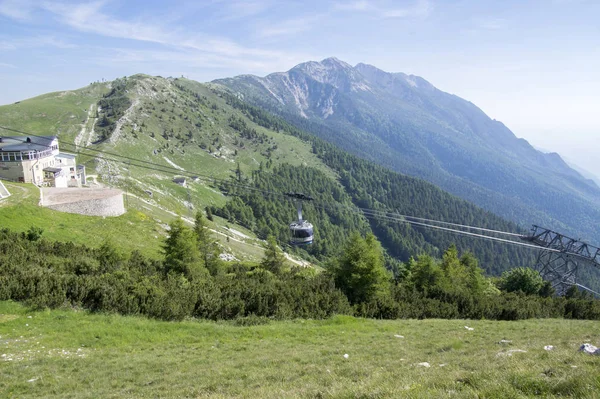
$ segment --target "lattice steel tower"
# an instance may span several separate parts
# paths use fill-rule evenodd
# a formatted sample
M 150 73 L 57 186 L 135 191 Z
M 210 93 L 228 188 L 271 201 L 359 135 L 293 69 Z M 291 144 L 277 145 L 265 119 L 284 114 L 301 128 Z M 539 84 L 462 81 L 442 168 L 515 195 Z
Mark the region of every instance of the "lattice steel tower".
M 545 280 L 550 281 L 557 294 L 562 295 L 572 286 L 576 285 L 593 292 L 595 292 L 577 283 L 577 273 L 579 265 L 586 265 L 593 266 L 600 269 L 600 248 L 591 245 L 569 237 L 548 229 L 534 225 L 529 236 L 521 236 L 523 240 L 528 241 L 540 247 L 540 252 L 537 259 L 536 268 Z

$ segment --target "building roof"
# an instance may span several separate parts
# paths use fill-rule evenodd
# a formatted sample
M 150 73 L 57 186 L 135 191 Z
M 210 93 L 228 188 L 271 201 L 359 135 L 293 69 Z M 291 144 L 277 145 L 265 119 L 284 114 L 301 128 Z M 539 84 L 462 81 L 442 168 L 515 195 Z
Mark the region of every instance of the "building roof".
M 46 150 L 50 147 L 52 142 L 58 138 L 55 136 L 8 136 L 0 137 L 0 151 L 41 151 Z
M 74 154 L 61 152 L 57 155 L 56 156 L 57 158 L 74 159 L 76 158 L 76 155 Z
M 47 167 L 43 169 L 43 171 L 48 172 L 58 173 L 62 171 L 62 169 L 60 168 L 51 167 Z

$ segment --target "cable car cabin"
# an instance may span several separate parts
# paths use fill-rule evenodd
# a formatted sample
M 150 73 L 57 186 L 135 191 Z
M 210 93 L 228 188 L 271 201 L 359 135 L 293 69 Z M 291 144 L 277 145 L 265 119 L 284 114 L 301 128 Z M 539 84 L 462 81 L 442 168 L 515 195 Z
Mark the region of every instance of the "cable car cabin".
M 313 225 L 307 221 L 301 220 L 290 224 L 291 237 L 290 242 L 291 245 L 303 245 L 312 244 L 313 240 Z
M 302 201 L 304 200 L 311 201 L 312 197 L 299 193 L 286 193 L 287 196 L 298 199 L 296 203 L 298 219 L 290 224 L 291 237 L 290 244 L 295 246 L 311 244 L 313 243 L 313 225 L 302 218 Z

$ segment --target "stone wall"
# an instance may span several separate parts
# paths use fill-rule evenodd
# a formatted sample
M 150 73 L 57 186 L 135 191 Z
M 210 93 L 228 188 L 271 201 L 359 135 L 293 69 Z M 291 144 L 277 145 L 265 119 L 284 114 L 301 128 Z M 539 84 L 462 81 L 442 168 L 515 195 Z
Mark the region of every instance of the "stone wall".
M 125 210 L 122 191 L 113 189 L 66 188 L 68 189 L 44 189 L 44 206 L 51 209 L 63 212 L 73 213 L 91 216 L 119 216 L 125 213 Z

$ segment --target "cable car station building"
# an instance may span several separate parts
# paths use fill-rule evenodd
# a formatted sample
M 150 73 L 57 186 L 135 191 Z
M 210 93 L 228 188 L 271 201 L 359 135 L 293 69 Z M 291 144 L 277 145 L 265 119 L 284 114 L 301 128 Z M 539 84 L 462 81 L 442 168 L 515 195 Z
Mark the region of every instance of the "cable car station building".
M 0 178 L 12 181 L 31 183 L 41 186 L 62 187 L 79 187 L 85 183 L 85 166 L 76 164 L 75 155 L 59 152 L 58 140 L 56 136 L 14 136 L 12 137 L 0 137 Z

